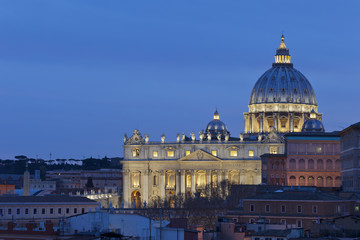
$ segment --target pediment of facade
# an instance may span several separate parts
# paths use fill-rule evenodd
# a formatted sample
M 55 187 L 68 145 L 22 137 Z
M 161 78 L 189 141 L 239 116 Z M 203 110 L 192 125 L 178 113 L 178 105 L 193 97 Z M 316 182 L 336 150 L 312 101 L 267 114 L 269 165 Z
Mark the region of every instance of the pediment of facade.
M 204 151 L 199 149 L 192 153 L 184 157 L 179 159 L 178 161 L 184 161 L 182 162 L 191 161 L 203 162 L 210 161 L 222 161 L 221 159 L 208 153 Z

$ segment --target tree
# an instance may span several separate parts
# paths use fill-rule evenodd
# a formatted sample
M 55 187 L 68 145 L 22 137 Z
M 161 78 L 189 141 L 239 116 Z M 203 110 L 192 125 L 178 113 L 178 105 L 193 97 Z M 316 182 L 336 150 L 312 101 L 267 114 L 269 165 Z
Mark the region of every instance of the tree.
M 87 182 L 85 186 L 87 187 L 85 188 L 93 188 L 94 186 L 93 182 L 92 177 L 88 177 Z

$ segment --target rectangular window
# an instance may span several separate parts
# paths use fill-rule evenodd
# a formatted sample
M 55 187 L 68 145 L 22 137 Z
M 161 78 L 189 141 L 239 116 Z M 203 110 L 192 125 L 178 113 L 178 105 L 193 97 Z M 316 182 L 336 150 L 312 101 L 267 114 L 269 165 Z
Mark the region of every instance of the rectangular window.
M 3 209 L 0 209 L 0 216 L 3 215 Z
M 281 205 L 281 213 L 285 213 L 286 211 L 286 206 L 285 205 Z
M 153 157 L 158 157 L 158 151 L 153 151 Z
M 320 153 L 318 154 L 322 153 L 322 147 L 317 147 L 316 149 L 317 153 Z
M 52 208 L 50 208 L 50 214 L 53 214 L 54 213 L 54 209 Z
M 153 180 L 153 185 L 156 186 L 157 184 L 157 177 L 158 176 L 154 175 Z
M 277 147 L 273 146 L 271 146 L 270 149 L 270 154 L 277 154 Z
M 270 211 L 270 205 L 265 205 L 265 212 L 269 213 Z
M 34 207 L 33 212 L 34 215 L 37 214 L 37 208 L 35 208 Z
M 249 157 L 253 157 L 254 155 L 254 151 L 253 150 L 249 150 L 248 155 Z
M 77 208 L 74 208 L 74 214 L 77 214 Z
M 82 207 L 81 213 L 84 214 L 85 213 L 85 209 L 83 208 Z
M 25 214 L 29 214 L 29 209 L 27 207 L 25 210 Z
M 132 154 L 133 152 L 133 157 L 139 157 L 140 153 L 140 149 L 138 148 L 133 148 Z
M 66 208 L 66 214 L 69 214 L 70 213 L 70 209 L 68 208 Z
M 302 207 L 303 206 L 299 205 L 297 207 L 297 213 L 302 213 Z
M 218 151 L 215 150 L 211 151 L 211 152 L 213 156 L 217 156 L 217 152 Z
M 249 223 L 255 223 L 255 219 L 254 218 L 250 218 L 249 221 Z
M 167 157 L 174 157 L 174 151 L 167 151 Z
M 20 209 L 18 207 L 16 211 L 17 215 L 20 215 Z
M 191 151 L 187 150 L 185 153 L 186 156 L 190 155 Z
M 58 214 L 61 214 L 62 213 L 62 209 L 60 208 L 58 208 Z
M 281 219 L 280 222 L 281 224 L 285 225 L 286 223 L 286 219 Z
M 230 152 L 230 156 L 233 157 L 237 157 L 238 155 L 238 151 L 236 150 L 231 150 Z
M 313 205 L 315 206 L 312 206 L 312 212 L 314 213 L 318 213 L 318 210 L 317 205 Z
M 42 213 L 43 215 L 46 214 L 46 209 L 44 208 L 42 208 Z
M 12 212 L 10 207 L 8 210 L 8 215 L 11 215 Z
M 254 212 L 255 211 L 255 207 L 252 203 L 250 206 L 250 212 Z
M 297 227 L 301 228 L 302 226 L 302 220 L 297 220 Z

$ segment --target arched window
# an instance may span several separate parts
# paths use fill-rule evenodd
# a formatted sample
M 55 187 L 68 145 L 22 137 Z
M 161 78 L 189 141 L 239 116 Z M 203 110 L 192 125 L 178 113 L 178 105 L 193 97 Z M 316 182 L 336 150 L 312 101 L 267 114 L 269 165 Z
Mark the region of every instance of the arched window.
M 300 176 L 299 178 L 299 182 L 300 186 L 305 186 L 305 177 L 304 176 Z
M 340 178 L 339 176 L 335 178 L 335 187 L 341 187 L 341 176 Z
M 315 186 L 315 181 L 314 177 L 310 176 L 308 178 L 308 186 Z
M 318 159 L 317 162 L 317 169 L 324 169 L 323 159 L 322 161 L 322 159 Z
M 284 170 L 285 168 L 285 163 L 282 159 L 281 163 L 280 167 L 281 165 L 281 170 Z
M 330 159 L 329 158 L 326 162 L 326 169 L 333 169 L 333 161 Z
M 189 173 L 186 177 L 186 186 L 187 188 L 191 188 L 191 176 Z
M 329 176 L 326 178 L 326 187 L 333 187 L 333 178 Z
M 290 176 L 289 181 L 289 182 L 291 186 L 295 186 L 296 184 L 296 177 L 294 176 Z
M 138 172 L 133 172 L 132 175 L 132 186 L 135 188 L 140 187 L 140 173 Z
M 280 169 L 279 166 L 279 162 L 277 160 L 275 164 L 275 169 Z
M 321 176 L 317 177 L 317 181 L 316 185 L 319 187 L 323 187 L 323 178 L 324 177 Z
M 308 162 L 308 169 L 314 169 L 314 160 L 313 159 L 309 159 Z
M 205 172 L 203 171 L 199 171 L 197 174 L 197 186 L 200 187 L 204 187 L 206 184 Z
M 296 160 L 294 159 L 290 159 L 290 161 L 289 168 L 292 169 L 296 169 Z
M 217 183 L 218 179 L 217 175 L 213 175 L 212 178 L 212 185 L 213 187 L 217 187 Z
M 305 169 L 305 160 L 304 159 L 300 159 L 299 162 L 299 169 Z
M 239 176 L 238 172 L 232 172 L 231 175 L 231 184 L 239 184 Z
M 342 169 L 341 168 L 341 162 L 338 158 L 335 162 L 335 168 L 338 170 Z

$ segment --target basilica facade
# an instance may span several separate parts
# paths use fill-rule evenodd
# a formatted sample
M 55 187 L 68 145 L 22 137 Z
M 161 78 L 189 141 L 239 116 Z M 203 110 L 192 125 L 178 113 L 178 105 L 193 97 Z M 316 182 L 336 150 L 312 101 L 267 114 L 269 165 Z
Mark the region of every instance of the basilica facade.
M 262 164 L 260 156 L 264 154 L 283 154 L 285 150 L 283 134 L 291 132 L 300 132 L 305 121 L 310 118 L 310 113 L 321 121 L 322 115 L 317 112 L 317 104 L 315 94 L 310 83 L 298 70 L 294 69 L 290 59 L 289 50 L 286 48 L 283 35 L 280 46 L 277 50 L 272 68 L 265 72 L 256 83 L 251 93 L 249 105 L 249 112 L 244 113 L 245 121 L 244 132 L 232 137 L 225 124 L 221 120 L 217 109 L 204 132 L 176 135 L 176 141 L 166 141 L 166 137 L 162 134 L 160 141 L 150 141 L 150 137 L 146 134 L 141 134 L 139 130 L 135 129 L 130 137 L 124 136 L 124 158 L 122 162 L 123 168 L 123 199 L 125 207 L 141 207 L 147 204 L 153 204 L 160 201 L 168 201 L 173 203 L 176 196 L 190 197 L 197 193 L 209 195 L 219 193 L 224 182 L 231 184 L 262 184 Z M 210 187 L 211 191 L 204 191 Z

